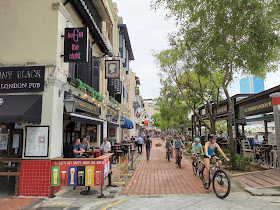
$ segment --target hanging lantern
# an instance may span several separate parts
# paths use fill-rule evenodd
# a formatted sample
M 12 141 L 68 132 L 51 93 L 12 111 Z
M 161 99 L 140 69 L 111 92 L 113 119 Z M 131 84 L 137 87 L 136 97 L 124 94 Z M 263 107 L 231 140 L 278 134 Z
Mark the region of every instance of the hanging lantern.
M 86 92 L 83 96 L 83 97 L 86 101 L 88 98 L 88 96 Z
M 116 107 L 119 105 L 115 104 L 115 108 Z
M 98 102 L 97 106 L 100 110 L 101 106 Z
M 103 108 L 106 108 L 106 104 L 103 104 Z
M 118 108 L 118 111 L 120 111 L 120 108 Z
M 107 107 L 107 111 L 110 111 L 110 109 L 111 108 Z
M 95 103 L 95 98 L 92 98 L 91 101 L 93 103 Z

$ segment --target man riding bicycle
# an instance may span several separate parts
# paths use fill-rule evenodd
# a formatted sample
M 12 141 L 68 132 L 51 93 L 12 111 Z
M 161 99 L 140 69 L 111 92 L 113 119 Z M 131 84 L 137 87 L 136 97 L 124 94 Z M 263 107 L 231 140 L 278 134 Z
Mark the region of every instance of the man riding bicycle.
M 182 158 L 182 148 L 186 148 L 185 147 L 182 142 L 182 139 L 181 141 L 179 136 L 177 136 L 175 141 L 174 142 L 174 147 L 176 150 L 176 159 L 175 164 L 177 164 L 178 153 L 177 150 L 179 150 Z
M 210 160 L 212 160 L 215 164 L 216 162 L 216 158 L 218 158 L 215 154 L 216 147 L 220 153 L 228 162 L 229 160 L 221 149 L 219 145 L 216 143 L 216 139 L 217 140 L 215 135 L 211 134 L 210 136 L 209 134 L 209 141 L 205 143 L 204 161 L 206 173 L 205 176 L 205 180 L 209 180 L 208 179 L 210 168 Z M 221 168 L 222 165 L 222 161 L 220 160 L 219 159 L 218 163 Z M 205 181 L 205 188 L 209 187 Z
M 193 162 L 192 161 L 192 165 L 194 165 L 195 160 L 198 156 L 199 154 L 203 154 L 203 151 L 202 146 L 200 142 L 200 138 L 198 137 L 196 137 L 193 144 L 192 145 L 192 150 L 191 150 Z
M 172 145 L 169 137 L 168 139 L 167 137 L 166 142 L 166 146 L 165 144 L 166 152 L 166 158 L 167 160 L 167 156 L 168 150 L 171 150 L 172 149 Z

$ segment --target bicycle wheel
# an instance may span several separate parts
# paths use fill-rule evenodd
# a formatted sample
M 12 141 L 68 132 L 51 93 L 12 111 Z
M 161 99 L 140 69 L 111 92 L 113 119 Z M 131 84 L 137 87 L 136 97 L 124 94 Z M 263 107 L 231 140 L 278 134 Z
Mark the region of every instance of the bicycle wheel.
M 227 173 L 222 170 L 217 170 L 214 175 L 213 178 L 213 189 L 217 197 L 221 198 L 222 199 L 226 198 L 229 195 L 231 187 L 231 183 L 229 178 L 227 174 Z
M 192 167 L 194 175 L 196 176 L 198 167 L 197 161 L 196 161 L 192 163 Z
M 203 163 L 200 161 L 199 160 L 198 166 L 199 176 L 202 181 L 202 171 L 203 167 L 205 167 Z
M 179 153 L 177 156 L 177 163 L 179 167 L 180 169 L 181 167 L 181 157 Z
M 169 150 L 167 155 L 169 156 L 167 156 L 169 163 L 170 161 L 170 153 Z
M 205 178 L 206 170 L 204 164 L 201 172 L 201 178 L 203 185 L 205 189 L 209 189 L 211 183 L 210 180 L 210 171 L 208 175 L 208 179 L 206 182 Z M 207 187 L 206 185 L 207 183 Z

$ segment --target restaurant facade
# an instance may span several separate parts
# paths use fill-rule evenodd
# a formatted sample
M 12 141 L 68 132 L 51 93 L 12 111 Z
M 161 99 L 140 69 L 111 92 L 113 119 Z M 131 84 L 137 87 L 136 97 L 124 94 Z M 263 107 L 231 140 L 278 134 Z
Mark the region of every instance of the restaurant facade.
M 6 12 L 0 14 L 1 19 L 10 20 L 1 23 L 1 27 L 5 33 L 1 35 L 0 46 L 0 145 L 1 183 L 7 183 L 6 177 L 15 176 L 15 194 L 22 196 L 48 196 L 59 191 L 61 185 L 53 185 L 51 173 L 53 167 L 57 167 L 52 160 L 59 158 L 71 158 L 71 146 L 76 139 L 85 137 L 93 148 L 100 146 L 104 137 L 113 142 L 122 141 L 124 131 L 120 124 L 120 115 L 129 118 L 128 112 L 123 111 L 128 105 L 129 100 L 124 98 L 123 94 L 129 95 L 125 91 L 119 92 L 109 84 L 109 78 L 120 85 L 119 90 L 129 89 L 122 80 L 127 75 L 123 63 L 119 61 L 119 32 L 123 22 L 117 15 L 117 5 L 110 0 L 106 1 L 96 1 L 72 0 L 68 1 L 56 0 L 29 0 L 25 1 L 17 0 L 2 3 Z M 134 59 L 130 44 L 127 50 L 128 61 Z M 119 62 L 119 66 L 114 64 Z

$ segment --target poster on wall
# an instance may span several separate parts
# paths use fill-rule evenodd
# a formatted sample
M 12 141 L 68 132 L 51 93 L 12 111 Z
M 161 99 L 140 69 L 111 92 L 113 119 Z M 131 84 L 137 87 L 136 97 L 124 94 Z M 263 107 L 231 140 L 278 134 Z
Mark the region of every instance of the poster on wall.
M 109 132 L 110 136 L 111 137 L 115 137 L 115 130 L 116 132 L 115 128 L 111 128 Z
M 47 126 L 27 126 L 26 128 L 26 132 L 25 151 L 25 157 L 48 157 L 49 136 L 49 127 Z
M 8 140 L 8 134 L 0 134 L 0 150 L 7 150 Z
M 95 125 L 87 125 L 86 134 L 87 141 L 96 142 L 97 142 L 97 126 Z
M 18 134 L 13 134 L 13 141 L 12 148 L 19 148 L 19 143 L 20 135 Z

